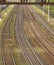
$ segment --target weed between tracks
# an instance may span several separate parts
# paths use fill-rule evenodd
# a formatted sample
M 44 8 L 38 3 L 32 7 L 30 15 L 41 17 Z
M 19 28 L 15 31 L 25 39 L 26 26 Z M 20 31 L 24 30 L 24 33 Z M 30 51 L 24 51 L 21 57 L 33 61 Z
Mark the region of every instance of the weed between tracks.
M 6 21 L 6 22 L 11 12 L 13 7 L 11 8 L 9 6 L 4 11 L 1 12 L 1 17 L 2 17 L 2 19 L 0 23 L 0 65 L 3 65 L 3 63 L 2 63 L 2 57 L 1 57 L 1 35 L 2 35 L 2 29 L 3 29 L 3 27 Z M 8 14 L 5 16 L 5 11 Z M 9 10 L 9 11 L 6 11 Z M 8 16 L 7 15 L 8 15 Z
M 24 29 L 25 29 L 25 33 L 28 39 L 31 42 L 31 45 L 34 49 L 36 49 L 37 52 L 38 54 L 39 52 L 41 53 L 44 52 L 41 48 L 38 47 L 38 45 L 36 45 L 36 40 L 35 37 L 32 31 L 31 30 L 27 22 L 24 22 Z M 39 48 L 39 51 L 38 51 Z M 25 27 L 26 26 L 26 27 Z M 40 46 L 41 47 L 41 46 Z M 40 50 L 41 50 L 41 51 Z
M 44 16 L 43 14 L 43 10 L 42 10 L 36 6 L 34 5 L 31 6 L 35 9 L 33 10 L 36 10 L 41 16 L 41 17 L 45 19 L 46 21 L 47 22 L 48 22 L 49 26 L 53 29 L 54 29 L 54 17 L 53 19 L 50 15 L 50 21 L 49 22 L 46 20 L 48 20 L 48 16 L 47 13 L 44 13 Z
M 11 24 L 11 39 L 10 40 L 13 51 L 14 56 L 16 64 L 17 65 L 21 65 L 22 63 L 21 50 L 19 47 L 18 45 L 17 47 L 17 43 L 14 32 L 14 26 L 15 28 L 13 21 L 15 21 L 16 17 L 16 16 L 15 14 L 14 19 Z
M 51 37 L 50 36 L 50 32 L 46 29 L 45 29 L 43 25 L 40 24 L 42 23 L 38 23 L 38 22 L 35 18 L 34 22 L 34 26 L 36 23 L 37 26 L 35 27 L 40 28 L 38 29 L 42 31 L 41 32 L 45 37 L 47 39 L 51 42 L 52 42 L 52 45 L 54 43 L 54 39 Z M 40 13 L 38 7 L 34 6 L 33 5 L 35 11 L 36 10 L 39 14 L 42 12 L 44 11 L 40 11 Z M 54 25 L 50 25 L 50 21 L 49 23 L 49 26 L 54 27 Z M 31 16 L 32 16 L 32 15 L 31 14 Z M 40 16 L 41 16 L 42 15 L 40 15 Z M 43 19 L 43 16 L 42 17 Z M 36 20 L 36 21 L 35 22 L 35 20 Z
M 15 61 L 16 63 L 16 65 L 29 65 L 26 61 L 22 53 L 22 49 L 20 49 L 19 42 L 17 42 L 15 35 L 14 28 L 15 30 L 15 22 L 13 22 L 11 24 L 11 36 L 12 38 L 10 40 L 13 52 Z M 17 20 L 16 19 L 16 15 L 15 14 L 14 19 L 13 21 Z
M 46 63 L 48 60 L 48 64 L 50 65 L 54 62 L 53 61 L 51 58 L 53 57 L 49 56 L 49 55 L 47 51 L 45 51 L 45 47 L 44 49 L 39 41 L 39 43 L 37 43 L 37 39 L 35 39 L 35 35 L 34 34 L 30 28 L 30 26 L 27 21 L 24 21 L 24 26 L 25 34 L 30 42 L 32 42 L 30 44 L 36 52 L 37 53 L 41 56 L 39 57 L 42 57 L 45 61 L 46 59 Z M 36 24 L 36 23 L 35 22 L 35 24 Z
M 11 33 L 10 33 L 10 38 L 8 38 L 9 37 L 9 32 L 5 33 L 5 39 L 4 40 L 5 40 L 5 46 L 6 48 L 4 48 L 6 54 L 8 54 L 9 49 L 8 49 L 8 44 L 10 44 L 12 48 L 13 51 L 14 59 L 15 59 L 16 65 L 29 65 L 29 63 L 26 62 L 26 60 L 25 60 L 24 56 L 23 57 L 22 50 L 20 49 L 19 43 L 18 44 L 16 40 L 14 29 L 15 29 L 15 22 L 17 22 L 15 21 L 16 20 L 16 14 L 14 15 L 10 25 L 10 28 L 12 28 L 10 29 Z M 4 15 L 2 15 L 2 21 L 0 22 L 1 24 L 0 24 L 0 32 L 1 34 L 0 34 L 0 43 L 1 43 L 1 35 L 2 35 L 2 30 L 5 23 L 6 23 L 7 20 L 7 21 L 12 10 L 11 8 L 10 11 L 7 10 L 7 15 L 4 14 L 4 12 L 2 14 L 4 14 Z M 3 65 L 3 63 L 2 63 L 2 56 L 0 55 L 0 65 Z M 1 47 L 0 47 L 0 54 L 1 54 Z M 10 41 L 8 42 L 8 41 Z M 0 45 L 0 46 L 2 46 Z M 8 55 L 6 57 L 8 56 Z
M 40 31 L 41 29 L 41 33 L 51 42 L 52 42 L 53 45 L 54 42 L 54 38 L 52 38 L 50 37 L 50 33 L 45 30 L 40 24 L 37 23 L 39 22 L 34 22 L 34 26 L 36 24 L 39 29 Z

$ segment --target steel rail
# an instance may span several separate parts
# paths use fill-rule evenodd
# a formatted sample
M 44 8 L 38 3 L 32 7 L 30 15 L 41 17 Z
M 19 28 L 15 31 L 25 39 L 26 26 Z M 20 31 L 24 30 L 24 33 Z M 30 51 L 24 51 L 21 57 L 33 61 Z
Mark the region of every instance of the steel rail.
M 32 30 L 35 36 L 37 37 L 38 40 L 40 41 L 40 42 L 43 43 L 39 40 L 39 38 L 36 36 L 36 33 L 34 33 L 34 30 Z M 31 23 L 27 19 L 28 23 Z M 54 56 L 51 52 L 49 53 Z M 28 18 L 31 17 L 31 16 L 28 15 L 29 17 Z M 48 52 L 50 51 L 47 48 Z M 26 9 L 25 10 L 27 11 L 28 8 Z M 32 22 L 32 19 L 30 18 L 31 20 L 30 20 Z M 30 14 L 27 12 L 27 14 Z M 29 25 L 31 27 L 31 25 Z M 46 48 L 46 47 L 44 46 Z M 29 10 L 28 10 L 29 11 Z M 33 16 L 32 16 L 33 17 Z M 33 20 L 34 21 L 34 20 Z M 32 28 L 31 28 L 32 29 Z M 35 28 L 36 29 L 36 28 Z M 38 33 L 39 33 L 39 32 Z
M 47 43 L 49 43 L 45 37 L 43 37 L 43 36 L 40 32 L 39 30 L 38 34 L 39 34 L 44 38 L 42 39 L 46 39 Z M 32 12 L 31 14 L 33 15 Z M 53 55 L 54 57 L 54 54 L 52 54 Z M 31 12 L 31 11 L 30 10 L 30 12 Z M 31 26 L 31 25 L 30 24 L 30 26 Z M 35 26 L 36 28 L 36 25 Z M 35 33 L 36 33 L 36 32 L 35 31 Z M 53 48 L 54 48 L 54 47 L 53 46 Z M 49 49 L 48 48 L 48 50 L 49 50 Z M 51 53 L 51 52 L 50 51 L 50 53 Z
M 30 18 L 31 19 L 30 21 L 28 19 L 30 17 L 29 15 L 27 16 L 27 21 L 28 21 L 28 23 L 32 22 L 32 19 Z M 40 58 L 39 54 L 37 55 Z M 31 25 L 29 25 L 29 28 Z M 27 11 L 27 9 L 25 9 Z M 28 12 L 26 12 L 28 14 Z M 37 42 L 38 44 L 39 42 Z M 34 31 L 33 31 L 34 34 Z M 27 40 L 28 40 L 28 37 Z M 39 39 L 37 38 L 40 41 Z M 31 44 L 31 42 L 30 43 Z M 28 10 L 29 11 L 29 10 Z M 29 17 L 28 17 L 29 16 Z M 25 36 L 26 36 L 26 35 Z M 35 51 L 35 50 L 34 50 Z M 37 53 L 36 54 L 37 54 Z M 45 63 L 46 63 L 46 62 Z
M 22 47 L 23 46 L 22 50 L 24 48 L 24 51 L 31 65 L 33 65 L 38 62 L 36 61 L 38 58 L 33 50 L 31 50 L 32 49 L 31 46 L 29 46 L 29 44 L 26 38 L 25 39 L 24 32 L 23 32 L 23 27 L 22 26 L 23 25 L 23 22 L 22 22 L 23 21 L 22 18 L 17 19 L 19 20 L 18 24 L 17 24 L 17 29 L 18 29 L 18 31 L 16 30 L 20 38 L 21 42 L 20 45 Z M 32 56 L 30 55 L 30 53 L 28 53 L 27 49 L 25 47 L 29 48 L 31 53 L 32 53 Z M 38 63 L 41 63 L 37 65 L 44 65 L 38 60 L 39 62 Z M 21 13 L 21 16 L 19 15 L 19 17 L 21 17 L 22 16 L 22 13 Z M 33 57 L 33 59 L 30 58 Z M 20 21 L 19 19 L 21 19 Z M 19 25 L 20 27 L 18 27 Z M 18 28 L 20 28 L 19 30 Z M 33 60 L 36 59 L 36 60 Z M 35 63 L 34 62 L 35 61 Z M 21 11 L 21 10 L 20 10 Z M 24 38 L 23 37 L 24 37 Z
M 40 32 L 40 29 L 38 29 L 39 32 L 44 39 L 46 39 L 46 40 L 49 44 L 51 46 L 54 48 L 54 46 L 52 42 L 48 40 L 50 39 L 46 38 L 46 36 L 50 36 L 50 38 L 53 38 L 48 30 L 46 32 L 46 28 L 45 30 L 44 26 L 41 25 L 40 22 L 35 22 L 38 23 L 41 27 L 47 34 L 45 36 L 43 32 Z M 35 18 L 30 10 L 32 17 L 33 15 L 34 20 L 36 20 L 38 19 L 35 19 Z M 36 28 L 37 25 L 34 24 Z
M 10 29 L 11 22 L 13 15 L 11 12 L 11 14 L 9 18 L 5 24 L 2 32 L 2 45 L 1 43 L 2 47 L 1 45 L 2 49 L 1 50 L 3 62 L 4 65 L 8 65 L 6 64 L 10 61 L 6 60 L 7 57 L 4 56 L 6 56 L 5 53 L 5 48 L 4 50 L 5 46 L 4 48 L 5 39 L 5 35 L 6 31 L 8 33 L 6 34 L 9 40 L 9 38 L 10 31 L 11 27 Z M 10 65 L 12 63 L 14 65 L 16 65 L 13 54 L 12 49 L 10 44 L 9 45 L 8 43 L 9 54 L 11 61 Z M 14 12 L 13 10 L 12 12 L 15 13 L 14 11 L 15 11 L 13 8 Z M 9 44 L 10 42 L 9 41 L 8 39 Z M 8 53 L 8 52 L 7 51 L 7 53 Z M 7 61 L 8 61 L 8 62 L 7 63 Z
M 20 35 L 20 25 L 19 22 L 22 22 L 22 21 L 19 21 L 19 17 L 21 12 L 21 9 L 20 12 L 18 10 L 19 13 L 16 21 L 15 35 L 16 35 L 16 38 L 18 43 L 19 42 L 20 44 L 19 45 L 20 45 L 20 47 L 22 49 L 23 52 L 23 54 L 25 58 L 28 59 L 30 64 L 33 65 L 33 63 L 31 62 L 31 60 L 27 54 L 27 52 L 25 51 L 23 44 L 22 44 L 22 41 L 19 35 Z M 19 8 L 20 9 L 20 8 Z M 21 15 L 22 16 L 22 15 Z M 23 17 L 22 17 L 23 18 Z M 18 35 L 18 36 L 17 35 Z M 19 38 L 18 38 L 19 37 Z
M 30 7 L 31 14 L 33 11 L 33 14 L 32 14 L 35 20 L 36 19 L 40 25 L 42 25 L 43 28 L 46 29 L 46 33 L 48 31 L 49 32 L 48 35 L 50 32 L 52 38 L 53 37 L 54 39 L 54 30 L 51 29 L 51 28 L 44 18 L 34 10 Z M 32 9 L 32 10 L 31 11 L 31 9 Z M 36 13 L 36 14 L 35 15 L 35 13 Z M 40 21 L 40 22 L 39 23 L 39 21 Z M 44 21 L 44 22 L 43 23 L 43 21 Z

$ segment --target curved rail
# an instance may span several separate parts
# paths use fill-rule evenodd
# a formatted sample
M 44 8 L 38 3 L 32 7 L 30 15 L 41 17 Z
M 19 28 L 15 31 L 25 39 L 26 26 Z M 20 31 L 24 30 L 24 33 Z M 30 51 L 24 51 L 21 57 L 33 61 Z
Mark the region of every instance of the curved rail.
M 3 63 L 4 65 L 16 65 L 16 63 L 15 63 L 15 59 L 14 59 L 13 51 L 12 51 L 12 47 L 11 47 L 10 38 L 11 38 L 11 35 L 12 33 L 11 33 L 11 22 L 14 16 L 13 16 L 15 13 L 16 8 L 13 9 L 13 11 L 11 12 L 11 14 L 9 18 L 5 24 L 2 32 L 2 44 L 1 44 L 2 59 L 3 59 Z M 12 13 L 12 12 L 14 12 Z M 14 13 L 14 14 L 13 13 Z M 6 41 L 6 42 L 5 42 Z

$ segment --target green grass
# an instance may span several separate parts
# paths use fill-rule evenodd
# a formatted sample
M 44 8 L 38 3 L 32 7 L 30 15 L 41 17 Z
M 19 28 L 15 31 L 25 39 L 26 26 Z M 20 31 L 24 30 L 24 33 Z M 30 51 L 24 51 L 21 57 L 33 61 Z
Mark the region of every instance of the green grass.
M 17 65 L 30 65 L 30 64 L 25 62 L 22 57 L 23 57 L 22 53 L 22 49 L 20 49 L 19 44 L 17 47 L 16 43 L 17 44 L 15 37 L 14 30 L 14 24 L 16 21 L 15 22 L 16 18 L 17 15 L 15 13 L 14 15 L 11 22 L 11 33 L 12 37 L 11 35 L 12 39 L 11 37 L 11 43 L 13 47 L 13 51 L 16 64 Z
M 6 9 L 1 12 L 1 18 L 0 27 L 1 27 L 3 23 L 4 25 L 4 21 L 5 23 L 8 18 L 12 10 L 13 6 L 10 7 L 9 5 Z M 8 10 L 9 10 L 9 11 L 8 12 Z
M 50 23 L 51 28 L 54 29 L 54 25 L 51 25 Z
M 1 19 L 0 24 L 0 42 L 1 44 L 1 39 L 2 31 L 3 27 L 9 16 L 11 12 L 13 7 L 11 5 L 11 9 L 9 5 L 6 9 L 1 12 L 2 21 Z M 0 54 L 0 65 L 3 65 L 2 60 L 1 51 Z M 7 13 L 7 15 L 4 14 Z M 8 10 L 10 11 L 7 11 Z
M 50 12 L 53 13 L 54 13 L 54 5 L 50 5 Z M 46 4 L 45 6 L 45 10 L 48 10 L 48 6 Z
M 31 6 L 34 8 L 40 15 L 41 13 L 41 17 L 42 15 L 45 19 L 48 18 L 48 14 L 46 12 L 43 16 L 43 10 L 42 10 L 34 5 Z M 50 22 L 52 22 L 50 19 L 49 24 L 52 28 L 53 29 L 54 29 L 54 25 L 50 24 Z M 49 17 L 52 18 L 52 16 Z M 54 10 L 54 9 L 53 8 L 53 10 Z

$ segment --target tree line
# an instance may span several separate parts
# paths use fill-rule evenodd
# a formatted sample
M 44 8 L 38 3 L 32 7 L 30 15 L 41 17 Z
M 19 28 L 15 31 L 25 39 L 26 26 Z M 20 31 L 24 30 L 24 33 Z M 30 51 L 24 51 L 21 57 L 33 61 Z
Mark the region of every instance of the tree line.
M 19 0 L 22 2 L 28 2 L 28 0 Z M 46 0 L 41 0 L 42 4 L 43 2 L 47 2 L 48 1 Z M 0 0 L 0 2 L 5 2 L 7 0 Z M 49 3 L 50 0 L 48 0 Z

